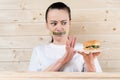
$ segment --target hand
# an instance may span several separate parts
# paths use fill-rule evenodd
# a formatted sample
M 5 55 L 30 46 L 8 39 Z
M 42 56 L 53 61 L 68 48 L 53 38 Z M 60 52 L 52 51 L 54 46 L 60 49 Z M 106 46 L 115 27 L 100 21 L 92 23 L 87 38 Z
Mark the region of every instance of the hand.
M 72 59 L 76 52 L 74 49 L 75 44 L 76 40 L 76 38 L 75 37 L 71 37 L 67 40 L 66 45 L 66 52 L 64 56 L 57 61 L 55 61 L 57 62 L 51 65 L 47 68 L 43 71 L 58 71 L 67 63 Z
M 87 54 L 84 52 L 77 51 L 78 53 L 82 55 L 85 61 L 85 66 L 86 64 L 87 71 L 95 71 L 94 58 L 95 60 L 96 56 L 100 55 L 100 52 L 92 52 L 94 53 L 90 52 L 91 53 Z
M 63 64 L 65 64 L 71 60 L 75 54 L 76 52 L 74 49 L 74 48 L 76 41 L 76 37 L 72 37 L 74 36 L 70 37 L 69 38 L 66 43 L 66 52 L 62 59 L 63 60 Z

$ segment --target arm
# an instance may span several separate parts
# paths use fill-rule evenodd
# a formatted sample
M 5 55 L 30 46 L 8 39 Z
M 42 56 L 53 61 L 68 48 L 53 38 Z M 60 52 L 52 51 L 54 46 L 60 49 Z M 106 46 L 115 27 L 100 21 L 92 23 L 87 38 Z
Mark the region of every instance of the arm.
M 65 64 L 63 59 L 59 59 L 57 62 L 51 65 L 46 69 L 45 68 L 44 72 L 49 71 L 59 71 L 60 70 L 63 65 L 64 67 L 64 63 Z
M 85 68 L 87 72 L 102 72 L 102 71 L 101 67 L 97 58 L 95 58 L 93 64 L 93 66 L 88 68 L 87 67 L 87 66 L 91 66 L 90 65 L 86 65 L 85 63 L 85 66 L 86 68 Z M 95 71 L 92 71 L 92 67 L 93 67 Z
M 71 37 L 66 43 L 66 52 L 64 56 L 55 63 L 51 65 L 46 69 L 43 71 L 58 71 L 59 70 L 67 63 L 72 59 L 76 52 L 74 49 L 75 44 L 76 40 L 76 38 L 75 37 Z
M 96 55 L 97 57 L 100 53 L 101 52 L 91 53 L 87 54 L 83 52 L 78 51 L 78 53 L 82 55 L 84 59 L 85 63 L 85 67 L 87 72 L 97 72 L 96 66 L 97 68 L 96 63 L 99 64 L 95 61 Z

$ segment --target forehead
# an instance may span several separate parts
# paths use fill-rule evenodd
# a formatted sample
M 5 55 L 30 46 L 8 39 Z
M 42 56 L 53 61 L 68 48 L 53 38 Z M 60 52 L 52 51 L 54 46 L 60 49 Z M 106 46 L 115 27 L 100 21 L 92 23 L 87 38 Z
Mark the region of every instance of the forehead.
M 69 15 L 67 10 L 61 9 L 50 9 L 48 13 L 48 18 L 46 19 L 51 20 L 69 20 Z

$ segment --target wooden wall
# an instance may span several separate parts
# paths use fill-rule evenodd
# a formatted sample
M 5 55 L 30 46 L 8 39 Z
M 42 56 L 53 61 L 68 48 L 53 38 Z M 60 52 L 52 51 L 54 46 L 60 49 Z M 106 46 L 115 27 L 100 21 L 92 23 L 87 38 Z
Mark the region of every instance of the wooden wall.
M 46 31 L 45 22 L 45 18 L 44 20 L 45 12 L 46 8 L 52 3 L 57 1 L 61 1 L 66 3 L 67 5 L 71 7 L 72 13 L 72 19 L 71 34 L 77 36 L 78 40 L 78 42 L 82 42 L 87 40 L 96 39 L 100 40 L 102 43 L 102 47 L 104 47 L 104 49 L 100 57 L 99 58 L 100 63 L 104 72 L 120 72 L 120 21 L 120 0 L 42 0 L 0 0 L 0 71 L 26 71 L 28 67 L 29 61 L 31 56 L 32 48 L 38 45 L 39 44 L 48 43 L 51 39 L 47 30 Z

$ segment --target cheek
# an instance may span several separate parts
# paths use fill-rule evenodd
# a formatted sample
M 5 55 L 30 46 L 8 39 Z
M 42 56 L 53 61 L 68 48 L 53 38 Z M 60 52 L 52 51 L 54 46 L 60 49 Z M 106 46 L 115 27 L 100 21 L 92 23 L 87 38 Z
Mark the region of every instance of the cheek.
M 67 29 L 65 30 L 69 30 L 70 26 L 68 23 L 65 28 Z
M 54 29 L 51 25 L 52 24 L 47 23 L 47 29 L 51 31 Z

